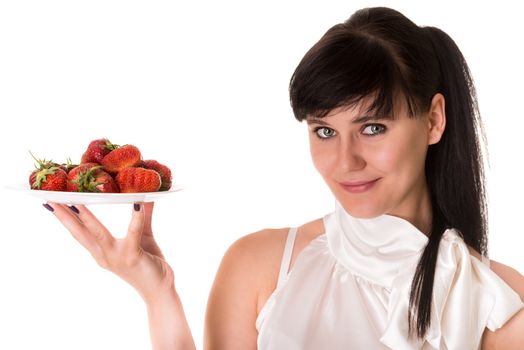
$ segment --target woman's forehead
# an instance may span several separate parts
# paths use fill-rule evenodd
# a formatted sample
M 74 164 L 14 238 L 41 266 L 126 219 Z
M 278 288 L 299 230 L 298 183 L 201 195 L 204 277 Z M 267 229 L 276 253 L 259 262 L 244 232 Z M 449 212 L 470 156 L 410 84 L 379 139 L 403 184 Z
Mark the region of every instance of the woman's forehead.
M 375 120 L 393 120 L 407 113 L 407 104 L 405 98 L 398 98 L 394 101 L 392 111 L 389 113 L 382 112 L 380 106 L 373 106 L 374 102 L 375 102 L 374 97 L 365 97 L 354 103 L 337 107 L 331 110 L 319 117 L 315 115 L 308 115 L 306 119 L 307 123 L 319 122 L 326 118 L 330 118 L 342 115 L 346 117 L 350 117 L 352 123 L 362 123 Z

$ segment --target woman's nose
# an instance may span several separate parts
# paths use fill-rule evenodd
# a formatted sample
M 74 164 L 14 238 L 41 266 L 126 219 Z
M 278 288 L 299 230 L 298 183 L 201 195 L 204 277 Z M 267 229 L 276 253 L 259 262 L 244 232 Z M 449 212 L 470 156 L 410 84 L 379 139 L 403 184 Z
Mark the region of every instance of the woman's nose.
M 349 172 L 363 169 L 366 165 L 365 159 L 357 142 L 350 141 L 341 142 L 338 159 L 339 166 L 343 172 Z

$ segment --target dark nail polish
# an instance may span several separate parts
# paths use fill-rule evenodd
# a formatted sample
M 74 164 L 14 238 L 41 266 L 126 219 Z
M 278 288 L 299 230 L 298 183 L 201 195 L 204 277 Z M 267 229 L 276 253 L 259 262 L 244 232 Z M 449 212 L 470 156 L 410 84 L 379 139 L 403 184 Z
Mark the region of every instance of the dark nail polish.
M 43 204 L 42 204 L 46 209 L 52 212 L 54 212 L 54 210 L 49 204 L 45 203 Z
M 72 205 L 69 207 L 74 213 L 79 214 L 79 209 L 77 208 L 73 205 Z
M 134 205 L 134 210 L 136 211 L 140 211 L 140 204 L 136 203 Z

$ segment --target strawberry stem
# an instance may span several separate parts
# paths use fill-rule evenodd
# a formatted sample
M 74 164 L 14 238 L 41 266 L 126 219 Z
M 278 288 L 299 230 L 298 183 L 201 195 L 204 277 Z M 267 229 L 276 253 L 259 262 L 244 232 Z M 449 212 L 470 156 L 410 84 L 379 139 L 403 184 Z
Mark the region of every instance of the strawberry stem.
M 105 184 L 107 182 L 100 182 L 96 181 L 95 173 L 104 166 L 98 165 L 99 166 L 94 166 L 83 171 L 79 171 L 77 179 L 72 181 L 73 183 L 78 184 L 78 192 L 100 192 L 100 190 L 96 187 L 101 184 Z
M 32 186 L 33 190 L 35 188 L 40 189 L 42 185 L 42 183 L 47 182 L 47 176 L 55 174 L 56 170 L 60 169 L 58 168 L 60 167 L 53 166 L 51 167 L 42 169 L 36 173 L 36 176 L 35 181 Z
M 109 140 L 110 139 L 105 138 L 104 139 L 106 142 L 105 148 L 111 151 L 116 149 L 120 147 L 119 145 L 111 143 Z

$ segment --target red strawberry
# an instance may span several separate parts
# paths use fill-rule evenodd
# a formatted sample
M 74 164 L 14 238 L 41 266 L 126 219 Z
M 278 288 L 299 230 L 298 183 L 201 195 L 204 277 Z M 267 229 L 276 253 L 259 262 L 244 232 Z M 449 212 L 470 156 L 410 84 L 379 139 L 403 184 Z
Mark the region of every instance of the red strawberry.
M 102 160 L 100 164 L 104 166 L 105 170 L 112 174 L 117 173 L 124 169 L 128 167 L 135 167 L 141 165 L 141 154 L 139 150 L 136 146 L 132 145 L 124 145 L 112 151 L 105 156 Z
M 116 193 L 120 192 L 119 188 L 114 179 L 110 174 L 102 170 L 100 170 L 95 173 L 94 185 L 96 189 L 92 192 L 111 193 Z
M 121 192 L 125 193 L 146 192 L 154 192 L 158 191 L 161 185 L 161 178 L 158 172 L 154 170 L 136 167 L 128 167 L 119 172 L 116 177 L 116 182 L 119 187 Z
M 113 193 L 120 192 L 113 178 L 106 172 L 102 170 L 102 166 L 95 163 L 85 163 L 78 166 L 70 171 L 68 175 L 67 187 L 67 191 L 74 192 L 90 192 Z
M 86 178 L 85 174 L 87 174 L 91 169 L 96 167 L 100 167 L 100 165 L 96 163 L 83 163 L 72 169 L 68 174 L 67 191 L 72 192 L 87 192 L 84 189 L 83 183 Z
M 67 185 L 67 173 L 63 170 L 55 166 L 38 170 L 32 172 L 29 178 L 29 183 L 32 189 L 38 190 L 55 191 L 66 191 Z
M 172 177 L 171 170 L 166 166 L 162 164 L 155 160 L 145 160 L 141 163 L 143 168 L 150 169 L 157 171 L 161 177 L 161 185 L 159 191 L 166 191 L 170 189 L 172 184 Z
M 30 153 L 34 160 L 38 163 L 35 170 L 30 174 L 29 178 L 29 182 L 31 189 L 53 191 L 66 191 L 67 175 L 57 164 L 51 161 L 41 160 L 37 159 L 30 151 Z
M 104 138 L 105 139 L 99 139 L 91 141 L 87 149 L 82 156 L 81 163 L 96 163 L 101 164 L 102 159 L 113 150 L 119 147 L 119 146 L 111 143 L 108 139 Z

